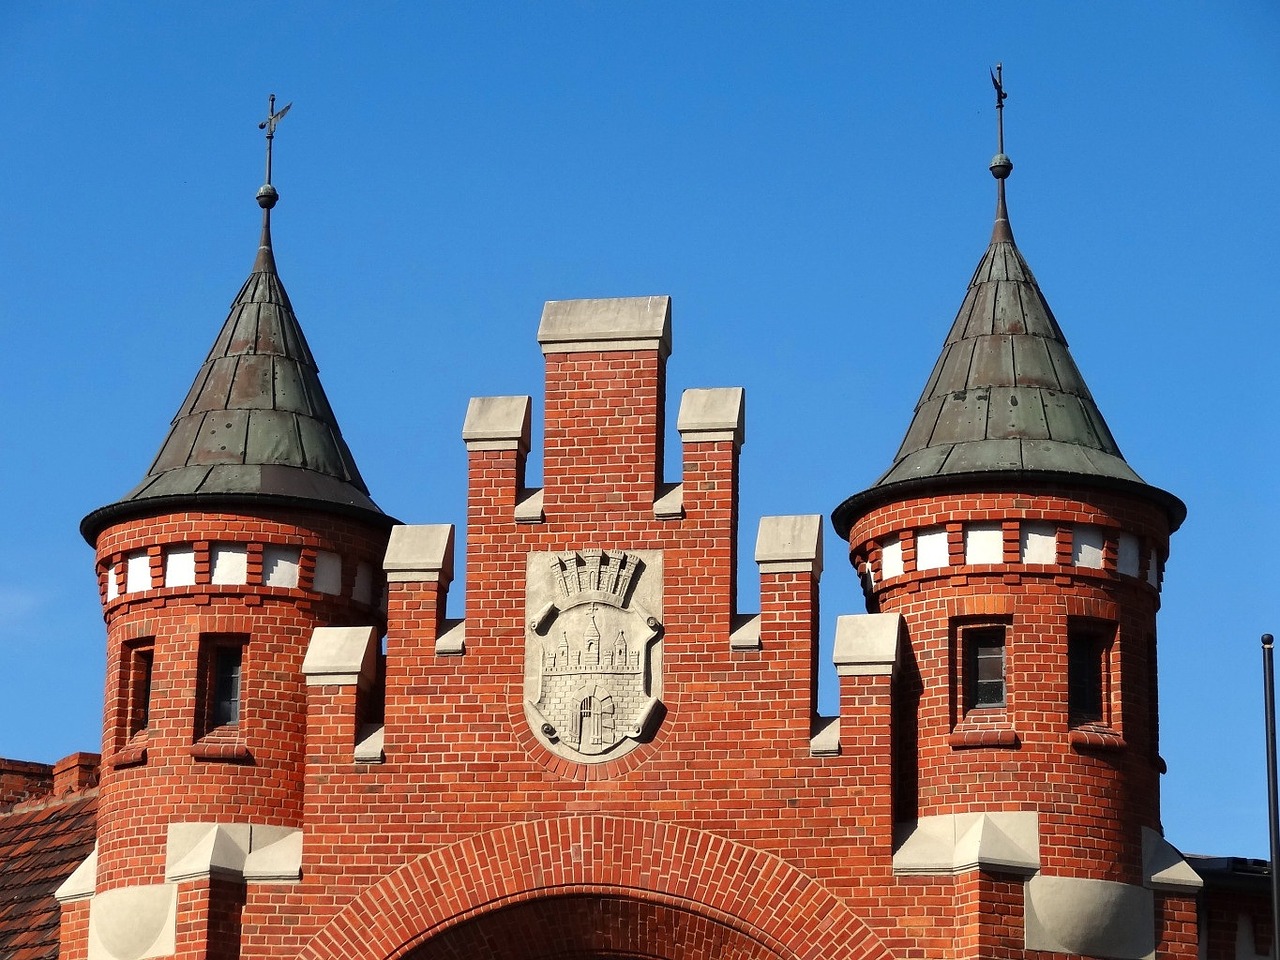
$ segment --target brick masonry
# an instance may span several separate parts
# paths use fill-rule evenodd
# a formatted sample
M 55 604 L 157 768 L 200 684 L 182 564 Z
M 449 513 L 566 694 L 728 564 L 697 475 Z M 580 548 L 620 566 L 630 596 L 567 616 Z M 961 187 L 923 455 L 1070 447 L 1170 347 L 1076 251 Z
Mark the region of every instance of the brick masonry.
M 894 870 L 895 840 L 929 817 L 1002 811 L 1038 813 L 1040 873 L 1144 887 L 1142 827 L 1159 828 L 1155 655 L 1158 564 L 1168 554 L 1168 521 L 1136 497 L 1063 487 L 954 491 L 883 504 L 857 520 L 849 540 L 853 566 L 867 577 L 869 609 L 904 617 L 897 669 L 841 675 L 838 751 L 815 751 L 820 556 L 761 565 L 758 648 L 729 644 L 740 618 L 735 593 L 739 441 L 730 432 L 684 435 L 680 511 L 655 512 L 663 481 L 664 346 L 547 351 L 544 474 L 540 515 L 516 511 L 536 493 L 525 488 L 527 435 L 469 444 L 466 610 L 449 602 L 449 564 L 380 581 L 370 603 L 354 599 L 358 565 L 380 569 L 387 533 L 317 509 L 188 510 L 122 521 L 101 533 L 96 556 L 107 628 L 108 661 L 95 897 L 67 901 L 62 916 L 63 957 L 92 957 L 87 934 L 96 896 L 165 881 L 169 824 L 198 821 L 301 829 L 300 877 L 256 883 L 216 870 L 177 882 L 176 957 L 301 958 L 599 957 L 730 958 L 1049 957 L 1024 947 L 1026 870 L 987 865 L 912 874 Z M 526 700 L 529 557 L 596 550 L 661 555 L 661 710 L 633 748 L 590 758 L 548 748 L 531 727 Z M 1067 713 L 1067 627 L 1073 618 L 1111 624 L 1102 720 L 1074 727 Z M 1007 703 L 998 711 L 965 711 L 961 631 L 986 622 L 1006 627 Z M 363 625 L 386 637 L 358 681 L 307 683 L 302 665 L 314 627 Z M 242 649 L 241 716 L 234 728 L 207 729 L 209 649 L 230 641 Z M 1160 958 L 1196 956 L 1195 893 L 1155 890 L 1152 935 Z M 974 522 L 1001 524 L 1005 548 L 1000 563 L 966 565 L 963 531 Z M 1020 524 L 1053 523 L 1058 537 L 1053 563 L 1021 563 Z M 262 555 L 273 546 L 298 549 L 297 586 L 266 586 Z M 244 583 L 212 583 L 211 554 L 218 543 L 245 546 Z M 1102 567 L 1074 564 L 1070 538 L 1077 525 L 1106 530 Z M 945 529 L 949 564 L 916 569 L 916 532 Z M 195 583 L 164 587 L 166 550 L 195 549 Z M 339 555 L 344 578 L 338 594 L 314 590 L 316 556 Z M 1116 555 L 1122 532 L 1144 545 L 1138 576 L 1120 572 Z M 150 589 L 127 589 L 127 559 L 146 551 Z M 381 762 L 356 762 L 355 745 L 381 726 Z M 885 577 L 881 551 L 890 538 L 902 544 L 903 572 Z M 139 676 L 151 657 L 146 723 L 139 722 Z M 462 618 L 462 649 L 436 642 Z

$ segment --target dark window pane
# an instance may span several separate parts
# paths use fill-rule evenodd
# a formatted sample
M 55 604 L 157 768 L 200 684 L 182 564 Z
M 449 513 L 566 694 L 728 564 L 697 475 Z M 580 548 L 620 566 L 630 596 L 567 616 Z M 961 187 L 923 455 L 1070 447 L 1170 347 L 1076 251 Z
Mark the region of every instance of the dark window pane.
M 211 727 L 235 724 L 239 722 L 240 708 L 241 648 L 237 647 L 219 647 L 215 650 L 214 661 L 214 693 L 211 716 Z
M 1005 674 L 1004 653 L 1005 631 L 1003 626 L 968 628 L 963 634 L 965 657 L 965 671 L 967 678 L 965 694 L 966 709 L 1005 706 Z
M 129 666 L 129 724 L 128 735 L 132 736 L 147 728 L 149 724 L 153 663 L 154 652 L 150 645 L 137 647 L 132 650 Z
M 1103 669 L 1106 643 L 1106 638 L 1102 631 L 1094 625 L 1072 625 L 1069 630 L 1068 643 L 1068 705 L 1069 719 L 1072 724 L 1098 723 L 1104 720 L 1103 699 L 1104 675 Z

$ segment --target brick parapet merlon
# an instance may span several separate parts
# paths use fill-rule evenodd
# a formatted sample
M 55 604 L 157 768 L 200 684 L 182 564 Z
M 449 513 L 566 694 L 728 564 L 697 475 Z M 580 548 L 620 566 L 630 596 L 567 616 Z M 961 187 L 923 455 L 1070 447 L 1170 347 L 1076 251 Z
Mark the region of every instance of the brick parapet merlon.
M 670 352 L 671 306 L 668 296 L 593 300 L 551 301 L 544 306 L 538 336 L 546 357 L 543 470 L 544 513 L 549 517 L 594 513 L 650 515 L 662 481 L 666 359 Z
M 445 619 L 448 589 L 453 578 L 455 533 L 453 524 L 405 525 L 393 529 L 384 561 L 384 570 L 388 583 L 388 653 L 400 656 L 399 637 L 411 634 L 418 640 L 435 646 L 434 653 L 462 653 L 461 624 L 454 625 L 454 630 L 447 629 Z M 444 640 L 446 633 L 455 639 Z

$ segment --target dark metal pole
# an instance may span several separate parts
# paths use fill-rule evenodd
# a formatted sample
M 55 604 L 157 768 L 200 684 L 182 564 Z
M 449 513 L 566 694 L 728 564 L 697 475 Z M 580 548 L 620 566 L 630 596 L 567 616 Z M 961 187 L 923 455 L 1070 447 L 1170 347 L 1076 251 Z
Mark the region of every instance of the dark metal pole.
M 1275 945 L 1280 937 L 1280 886 L 1277 882 L 1277 869 L 1280 864 L 1280 803 L 1277 792 L 1277 769 L 1275 695 L 1273 661 L 1273 635 L 1265 634 L 1261 637 L 1263 661 L 1269 816 L 1270 850 L 1270 870 L 1273 925 L 1272 930 L 1273 955 L 1276 951 Z

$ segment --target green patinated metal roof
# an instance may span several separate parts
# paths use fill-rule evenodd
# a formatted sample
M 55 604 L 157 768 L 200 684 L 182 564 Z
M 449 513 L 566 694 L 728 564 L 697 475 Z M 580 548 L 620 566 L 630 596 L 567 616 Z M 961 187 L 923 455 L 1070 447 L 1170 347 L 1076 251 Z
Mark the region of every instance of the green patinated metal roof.
M 262 238 L 253 270 L 232 304 L 229 315 L 175 417 L 161 448 L 142 482 L 120 500 L 88 514 L 80 529 L 92 545 L 103 528 L 128 516 L 184 507 L 264 503 L 299 506 L 355 515 L 386 526 L 394 523 L 372 501 L 321 385 L 316 364 L 276 269 L 270 238 L 270 215 L 276 191 L 265 187 L 258 197 L 265 210 Z
M 1185 506 L 1174 496 L 1147 485 L 1125 460 L 1070 353 L 1067 342 L 1032 273 L 1015 244 L 1006 212 L 1004 182 L 1001 178 L 993 237 L 975 272 L 944 346 L 915 408 L 914 416 L 891 467 L 868 489 L 843 502 L 832 515 L 837 530 L 844 537 L 859 511 L 915 488 L 966 485 L 1029 479 L 1129 488 L 1164 505 L 1175 528 L 1185 516 Z

